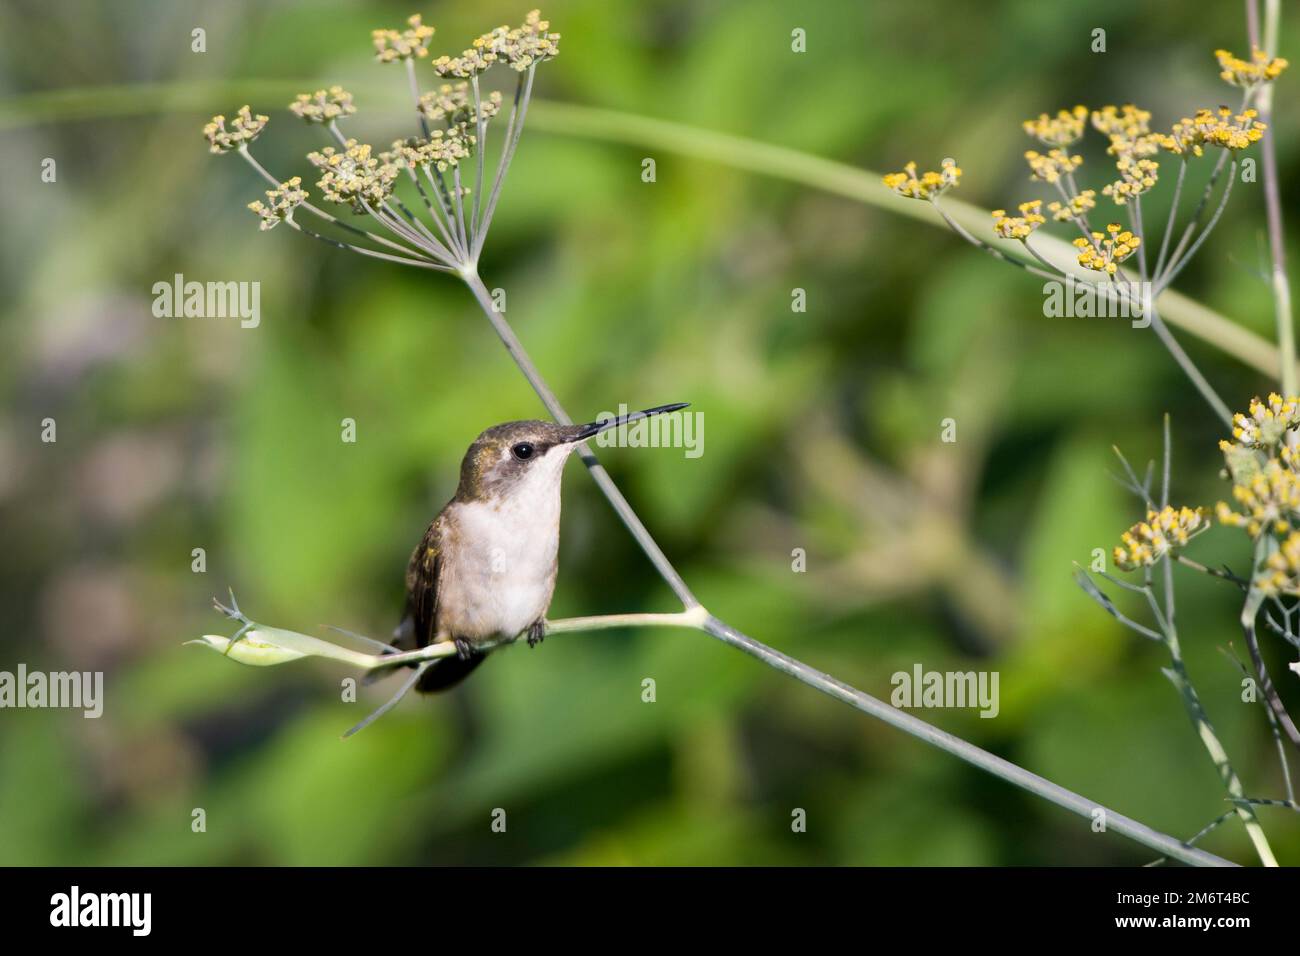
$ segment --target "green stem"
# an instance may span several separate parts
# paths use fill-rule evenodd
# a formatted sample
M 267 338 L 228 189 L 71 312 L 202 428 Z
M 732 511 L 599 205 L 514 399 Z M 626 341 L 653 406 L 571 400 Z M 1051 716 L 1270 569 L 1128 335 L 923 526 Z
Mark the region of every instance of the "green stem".
M 743 634 L 698 606 L 672 614 L 626 614 L 563 619 L 547 623 L 547 634 L 593 631 L 636 626 L 684 627 L 699 630 L 832 697 L 1044 799 L 1089 820 L 1095 820 L 1099 811 L 1103 813 L 1107 828 L 1174 859 L 1196 866 L 1233 866 L 1230 861 L 1198 849 L 1084 797 L 944 731 Z M 283 641 L 287 647 L 301 652 L 338 660 L 366 670 L 387 669 L 406 664 L 425 666 L 432 661 L 458 653 L 451 642 L 440 642 L 415 651 L 392 655 L 366 654 L 300 634 L 255 624 L 241 614 L 233 617 L 246 625 L 259 641 Z M 412 673 L 395 696 L 344 736 L 349 736 L 392 708 L 415 683 L 419 673 Z M 1238 813 L 1251 808 L 1238 805 Z
M 1267 224 L 1272 263 L 1270 280 L 1273 294 L 1275 322 L 1282 368 L 1281 385 L 1285 396 L 1297 395 L 1296 347 L 1290 288 L 1286 265 L 1286 257 L 1273 119 L 1274 84 L 1266 83 L 1257 95 L 1256 104 L 1260 121 L 1267 125 L 1262 142 L 1262 170 Z M 1250 17 L 1251 44 L 1264 50 L 1270 58 L 1276 55 L 1281 11 L 1281 0 L 1266 0 L 1262 44 L 1259 37 L 1257 14 Z M 1256 4 L 1251 3 L 1252 12 Z

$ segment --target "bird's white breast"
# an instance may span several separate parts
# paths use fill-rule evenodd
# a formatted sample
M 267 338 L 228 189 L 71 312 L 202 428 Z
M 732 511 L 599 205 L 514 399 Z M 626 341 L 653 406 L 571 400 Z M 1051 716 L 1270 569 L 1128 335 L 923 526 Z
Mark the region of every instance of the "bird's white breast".
M 438 622 L 440 637 L 485 640 L 516 636 L 547 613 L 554 589 L 558 550 L 560 503 L 559 482 L 555 480 L 552 487 L 523 488 L 499 500 L 452 503 L 446 515 L 451 526 L 439 579 Z

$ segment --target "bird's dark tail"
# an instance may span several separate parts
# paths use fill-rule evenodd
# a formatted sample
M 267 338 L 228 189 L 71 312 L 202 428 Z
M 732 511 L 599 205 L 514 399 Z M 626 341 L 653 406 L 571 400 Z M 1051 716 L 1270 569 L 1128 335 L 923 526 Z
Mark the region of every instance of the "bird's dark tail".
M 472 652 L 469 657 L 463 658 L 458 655 L 437 659 L 426 667 L 415 687 L 421 693 L 433 693 L 450 688 L 458 684 L 474 670 L 486 656 L 486 652 Z M 429 642 L 417 639 L 415 621 L 408 597 L 408 605 L 405 615 L 393 635 L 393 645 L 404 650 L 412 650 Z M 369 675 L 368 680 L 378 679 L 391 673 L 394 668 L 418 666 L 410 664 L 377 668 Z
M 456 685 L 471 673 L 487 656 L 486 652 L 474 652 L 468 657 L 450 656 L 436 660 L 424 672 L 417 685 L 417 690 L 422 693 L 431 693 L 444 690 Z

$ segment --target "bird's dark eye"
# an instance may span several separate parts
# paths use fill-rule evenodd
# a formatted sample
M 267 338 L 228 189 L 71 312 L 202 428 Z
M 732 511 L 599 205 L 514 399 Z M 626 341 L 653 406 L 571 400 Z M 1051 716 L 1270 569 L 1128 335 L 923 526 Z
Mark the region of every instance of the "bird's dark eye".
M 522 461 L 526 461 L 532 458 L 535 453 L 535 448 L 533 444 L 528 442 L 521 442 L 514 445 L 511 450 L 515 458 Z

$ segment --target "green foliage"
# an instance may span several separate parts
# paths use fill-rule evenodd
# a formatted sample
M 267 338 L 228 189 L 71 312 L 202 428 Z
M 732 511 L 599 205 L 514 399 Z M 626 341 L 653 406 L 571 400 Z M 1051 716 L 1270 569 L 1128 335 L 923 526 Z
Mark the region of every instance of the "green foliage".
M 451 278 L 345 255 L 281 229 L 263 236 L 243 205 L 263 188 L 235 159 L 209 159 L 196 126 L 224 100 L 187 113 L 87 122 L 37 122 L 6 133 L 24 167 L 59 156 L 59 184 L 10 183 L 3 255 L 0 452 L 1 585 L 9 636 L 0 665 L 107 670 L 104 718 L 49 711 L 0 720 L 0 863 L 264 863 L 923 864 L 1143 862 L 1140 853 L 754 663 L 702 634 L 674 629 L 565 635 L 495 654 L 453 698 L 411 699 L 353 740 L 337 736 L 391 693 L 391 681 L 340 702 L 341 665 L 310 660 L 254 671 L 179 642 L 224 626 L 207 601 L 231 584 L 253 617 L 306 631 L 332 623 L 383 638 L 396 622 L 409 549 L 453 490 L 460 456 L 480 428 L 542 411 L 467 293 Z M 1038 281 L 996 266 L 943 230 L 671 152 L 525 132 L 481 266 L 486 285 L 508 290 L 508 319 L 573 415 L 687 399 L 706 421 L 704 456 L 688 460 L 679 449 L 601 449 L 602 460 L 710 610 L 768 643 L 887 699 L 894 670 L 999 670 L 1003 710 L 996 721 L 944 710 L 923 716 L 1159 829 L 1188 837 L 1222 810 L 1221 790 L 1152 648 L 1099 612 L 1070 576 L 1135 519 L 1132 499 L 1108 478 L 1117 443 L 1137 462 L 1158 454 L 1160 415 L 1173 413 L 1177 498 L 1196 505 L 1217 496 L 1217 423 L 1151 336 L 1104 320 L 1042 317 Z M 1020 119 L 1061 105 L 1133 96 L 1110 87 L 1122 75 L 1161 106 L 1209 73 L 1209 51 L 1241 37 L 1238 6 L 1175 17 L 1173 5 L 1107 2 L 1068 28 L 1041 4 L 695 4 L 571 1 L 546 9 L 566 49 L 538 78 L 538 95 L 695 124 L 881 170 L 927 150 L 978 165 L 986 206 L 1022 185 Z M 141 46 L 128 38 L 155 21 L 156 4 L 118 3 L 87 58 L 72 32 L 34 30 L 19 7 L 0 13 L 6 89 L 271 77 L 356 84 L 366 130 L 396 136 L 406 97 L 399 71 L 370 64 L 367 30 L 412 12 L 389 4 L 372 17 L 332 4 L 303 31 L 304 4 L 211 18 L 207 55 L 188 54 L 187 0 Z M 674 609 L 668 593 L 577 464 L 567 476 L 556 615 Z M 1240 701 L 1235 672 L 1214 649 L 1236 639 L 1236 596 L 1226 584 L 1186 599 L 1181 635 L 1190 670 L 1251 795 L 1276 795 L 1281 783 L 1262 710 Z M 1253 271 L 1262 205 L 1246 192 L 1180 287 L 1267 336 L 1268 296 Z M 173 276 L 262 281 L 262 326 L 150 316 L 150 286 Z M 1195 359 L 1235 407 L 1271 383 L 1194 344 Z M 273 100 L 266 165 L 293 176 L 308 137 Z M 475 4 L 436 19 L 435 53 L 486 27 Z M 1300 836 L 1288 814 L 1260 811 L 1281 860 L 1300 860 Z M 1229 823 L 1206 846 L 1248 860 L 1242 829 Z M 1295 83 L 1278 90 L 1278 127 L 1300 129 Z M 1110 53 L 1097 58 L 1084 41 L 1093 20 L 1109 24 Z M 1295 136 L 1278 139 L 1283 186 L 1296 180 Z M 122 439 L 151 441 L 161 460 L 110 454 Z M 57 446 L 32 441 L 44 415 L 59 419 Z M 790 53 L 791 27 L 808 29 L 809 53 Z M 644 155 L 658 159 L 658 182 L 639 181 Z M 944 417 L 958 419 L 957 443 L 938 442 Z M 808 312 L 790 312 L 791 288 L 808 290 Z M 342 418 L 357 419 L 357 444 L 340 442 Z M 808 833 L 791 833 L 792 809 L 808 810 Z M 1290 18 L 1282 47 L 1298 48 L 1300 19 Z M 193 547 L 207 549 L 207 573 L 190 572 Z M 790 571 L 792 548 L 807 549 L 807 573 Z M 507 810 L 507 833 L 490 830 L 493 808 Z M 493 2 L 488 23 L 524 12 Z M 207 832 L 191 832 L 193 809 L 206 810 Z M 656 679 L 656 703 L 641 701 L 644 678 Z

